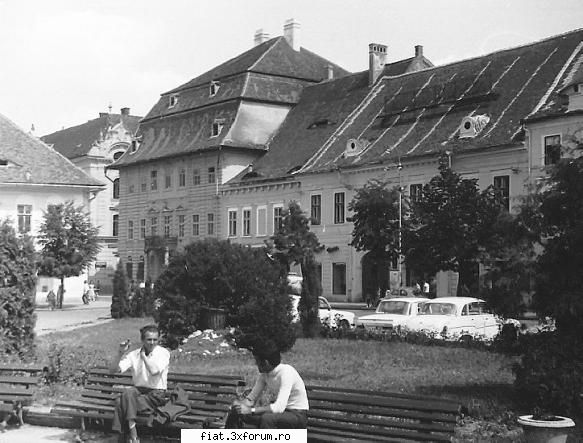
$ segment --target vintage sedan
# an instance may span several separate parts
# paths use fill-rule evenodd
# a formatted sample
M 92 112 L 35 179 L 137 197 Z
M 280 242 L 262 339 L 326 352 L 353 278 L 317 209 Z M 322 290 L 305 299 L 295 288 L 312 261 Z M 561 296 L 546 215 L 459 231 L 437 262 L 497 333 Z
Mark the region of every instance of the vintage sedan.
M 498 335 L 501 327 L 501 321 L 488 308 L 483 300 L 470 297 L 443 297 L 430 300 L 424 303 L 418 315 L 410 320 L 407 325 L 408 329 L 415 331 L 422 331 L 433 335 L 437 338 L 452 340 L 479 339 L 489 340 Z
M 348 311 L 333 309 L 325 297 L 320 296 L 318 300 L 318 310 L 320 321 L 322 325 L 328 325 L 332 328 L 351 329 L 355 327 L 355 313 Z M 293 321 L 295 322 L 299 321 L 298 304 L 299 306 L 300 296 L 291 294 L 292 302 L 292 311 Z
M 419 297 L 395 297 L 393 298 L 386 298 L 381 300 L 378 305 L 375 314 L 359 317 L 356 322 L 357 327 L 363 327 L 368 330 L 374 330 L 382 332 L 390 332 L 398 330 L 404 326 L 407 326 L 407 321 L 418 314 L 423 304 L 430 299 Z

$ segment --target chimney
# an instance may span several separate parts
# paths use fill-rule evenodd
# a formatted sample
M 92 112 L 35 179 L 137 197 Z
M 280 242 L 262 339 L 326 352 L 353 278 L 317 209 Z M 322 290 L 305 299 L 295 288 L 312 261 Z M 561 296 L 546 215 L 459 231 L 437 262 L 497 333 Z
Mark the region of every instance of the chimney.
M 326 80 L 331 80 L 335 77 L 334 76 L 333 66 L 329 64 L 326 67 Z
M 129 116 L 130 110 L 130 108 L 126 107 L 122 108 L 121 109 L 121 115 L 125 116 Z
M 421 45 L 416 45 L 415 48 L 415 57 L 418 58 L 423 56 L 423 46 Z
M 270 36 L 269 35 L 268 33 L 263 32 L 263 29 L 259 29 L 255 31 L 254 40 L 254 46 L 257 46 L 268 40 Z
M 379 76 L 381 74 L 386 63 L 387 55 L 387 46 L 385 45 L 375 43 L 371 43 L 369 46 L 369 86 L 375 83 Z
M 294 20 L 296 19 L 291 18 L 284 23 L 284 37 L 291 47 L 296 51 L 300 51 L 300 39 L 299 32 L 300 24 Z

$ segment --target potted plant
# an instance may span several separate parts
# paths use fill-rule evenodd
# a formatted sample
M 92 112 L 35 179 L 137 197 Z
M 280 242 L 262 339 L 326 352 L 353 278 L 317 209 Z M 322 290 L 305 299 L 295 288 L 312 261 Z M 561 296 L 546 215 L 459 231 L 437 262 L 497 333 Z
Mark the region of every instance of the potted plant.
M 569 418 L 547 413 L 539 407 L 535 407 L 532 415 L 527 415 L 519 416 L 518 423 L 523 427 L 525 438 L 528 443 L 565 443 L 569 434 L 575 423 Z

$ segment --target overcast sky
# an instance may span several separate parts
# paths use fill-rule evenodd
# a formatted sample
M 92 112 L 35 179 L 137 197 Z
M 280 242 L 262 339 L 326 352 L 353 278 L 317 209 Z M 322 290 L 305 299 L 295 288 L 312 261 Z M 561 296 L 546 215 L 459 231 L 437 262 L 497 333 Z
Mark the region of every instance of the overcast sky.
M 583 27 L 583 0 L 211 0 L 0 0 L 0 112 L 27 131 L 34 124 L 37 136 L 86 122 L 112 106 L 114 113 L 122 107 L 129 107 L 133 115 L 145 116 L 161 94 L 252 47 L 254 31 L 261 28 L 273 37 L 283 35 L 283 22 L 294 17 L 301 25 L 300 38 L 302 46 L 353 72 L 366 70 L 368 63 L 368 44 L 372 42 L 388 45 L 389 62 L 412 57 L 415 45 L 424 45 L 424 55 L 435 64 L 443 64 L 527 43 Z

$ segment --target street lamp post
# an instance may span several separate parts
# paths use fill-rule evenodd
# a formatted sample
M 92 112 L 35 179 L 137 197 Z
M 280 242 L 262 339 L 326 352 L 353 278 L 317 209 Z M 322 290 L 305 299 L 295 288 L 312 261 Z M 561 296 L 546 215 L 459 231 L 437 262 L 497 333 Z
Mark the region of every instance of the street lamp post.
M 398 234 L 398 269 L 399 279 L 398 283 L 399 289 L 402 285 L 403 280 L 402 275 L 402 197 L 403 191 L 402 186 L 401 175 L 402 165 L 400 161 L 397 166 L 399 177 L 399 211 Z

